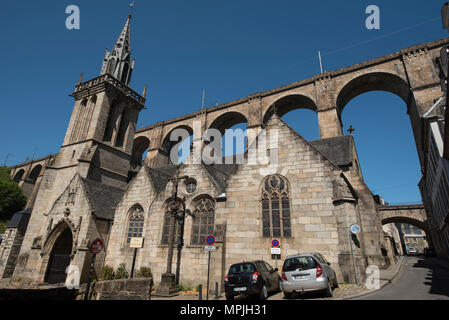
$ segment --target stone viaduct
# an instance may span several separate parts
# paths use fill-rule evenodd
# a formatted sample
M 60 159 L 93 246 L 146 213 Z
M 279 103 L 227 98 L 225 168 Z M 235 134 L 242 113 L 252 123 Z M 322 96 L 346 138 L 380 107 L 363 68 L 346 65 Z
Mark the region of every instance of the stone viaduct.
M 440 49 L 449 45 L 449 38 L 413 46 L 392 54 L 334 71 L 320 74 L 308 79 L 270 90 L 253 94 L 243 98 L 148 126 L 137 130 L 134 138 L 132 152 L 137 167 L 140 164 L 144 153 L 148 151 L 145 161 L 148 166 L 155 167 L 170 164 L 169 153 L 173 145 L 170 141 L 170 135 L 176 128 L 183 128 L 193 135 L 194 122 L 199 123 L 203 132 L 211 127 L 223 132 L 237 124 L 246 123 L 248 128 L 261 128 L 275 111 L 280 117 L 293 110 L 303 108 L 315 111 L 318 116 L 320 139 L 326 139 L 343 135 L 341 115 L 346 105 L 354 98 L 361 94 L 371 91 L 386 91 L 398 95 L 406 104 L 421 165 L 423 165 L 424 154 L 423 149 L 423 116 L 429 113 L 436 100 L 443 96 L 441 85 Z M 45 170 L 54 160 L 54 154 L 44 158 L 27 162 L 11 168 L 11 178 L 20 185 L 29 199 L 26 207 L 32 207 L 40 180 Z M 410 210 L 397 207 L 379 208 L 382 222 L 391 221 L 398 222 L 407 216 L 409 221 L 426 231 L 423 208 Z M 351 177 L 353 185 L 365 184 Z
M 44 174 L 46 167 L 52 164 L 54 160 L 56 155 L 49 155 L 39 159 L 28 161 L 22 164 L 11 167 L 10 175 L 12 180 L 16 182 L 22 190 L 24 194 L 27 198 L 26 208 L 32 208 L 40 185 L 41 180 Z
M 356 96 L 371 91 L 386 91 L 398 95 L 407 105 L 407 112 L 410 118 L 420 162 L 423 163 L 422 142 L 422 117 L 443 94 L 441 90 L 440 81 L 439 57 L 441 48 L 449 44 L 449 38 L 414 46 L 392 54 L 334 71 L 320 74 L 308 79 L 270 90 L 258 93 L 220 105 L 154 124 L 137 130 L 133 152 L 135 158 L 141 160 L 144 152 L 148 149 L 146 163 L 150 166 L 169 164 L 170 133 L 177 128 L 184 128 L 192 134 L 194 121 L 200 121 L 203 132 L 210 127 L 223 131 L 239 123 L 246 123 L 248 128 L 261 127 L 274 112 L 281 116 L 295 109 L 305 108 L 315 111 L 318 115 L 320 139 L 324 139 L 343 135 L 341 116 L 344 107 Z
M 388 205 L 384 206 L 379 206 L 380 217 L 382 224 L 395 223 L 405 223 L 413 225 L 418 227 L 429 235 L 429 230 L 427 222 L 427 217 L 424 205 L 419 204 L 417 205 L 396 205 L 392 206 Z

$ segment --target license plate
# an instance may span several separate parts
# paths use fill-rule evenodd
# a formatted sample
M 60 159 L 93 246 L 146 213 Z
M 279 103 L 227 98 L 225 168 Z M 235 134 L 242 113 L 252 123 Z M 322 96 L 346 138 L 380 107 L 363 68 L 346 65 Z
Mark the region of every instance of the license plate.
M 299 276 L 293 276 L 293 279 L 296 280 L 306 280 L 310 279 L 310 275 L 301 275 Z
M 234 291 L 245 291 L 248 289 L 245 287 L 237 287 L 239 288 L 234 288 Z

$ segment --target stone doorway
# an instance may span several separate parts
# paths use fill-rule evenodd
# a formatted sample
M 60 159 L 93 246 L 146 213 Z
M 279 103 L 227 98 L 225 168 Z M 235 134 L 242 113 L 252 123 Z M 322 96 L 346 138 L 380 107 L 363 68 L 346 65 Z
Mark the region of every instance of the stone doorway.
M 51 284 L 64 283 L 66 279 L 66 269 L 69 265 L 71 260 L 72 246 L 72 234 L 69 228 L 66 228 L 61 234 L 58 238 L 51 252 L 46 274 L 45 279 L 45 283 Z

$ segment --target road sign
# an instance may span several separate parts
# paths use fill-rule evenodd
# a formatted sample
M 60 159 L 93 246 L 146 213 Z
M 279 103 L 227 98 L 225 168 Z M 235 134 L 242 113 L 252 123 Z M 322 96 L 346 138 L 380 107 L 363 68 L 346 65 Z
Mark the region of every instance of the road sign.
M 280 241 L 277 239 L 273 239 L 272 242 L 272 247 L 275 248 L 279 248 L 280 246 Z
M 206 252 L 214 252 L 216 251 L 216 247 L 214 246 L 205 246 L 204 249 Z
M 91 254 L 96 254 L 100 253 L 103 249 L 104 248 L 104 244 L 102 240 L 103 239 L 98 238 L 90 242 L 89 250 Z
M 132 239 L 131 237 L 130 244 L 130 248 L 142 248 L 143 246 L 143 237 L 133 237 Z
M 281 253 L 281 248 L 277 247 L 273 247 L 275 248 L 271 248 L 271 254 L 274 255 L 280 255 Z
M 356 234 L 360 233 L 360 226 L 356 224 L 354 224 L 350 226 L 350 229 L 351 233 Z
M 210 246 L 212 246 L 215 242 L 215 237 L 213 235 L 209 235 L 206 239 L 206 243 Z

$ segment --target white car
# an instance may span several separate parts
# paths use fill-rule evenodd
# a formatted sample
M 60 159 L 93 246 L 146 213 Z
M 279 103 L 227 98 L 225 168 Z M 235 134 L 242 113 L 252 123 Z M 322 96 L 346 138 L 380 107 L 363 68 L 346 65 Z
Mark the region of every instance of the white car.
M 411 255 L 416 255 L 418 252 L 416 248 L 411 247 L 410 249 L 409 247 L 408 254 Z

